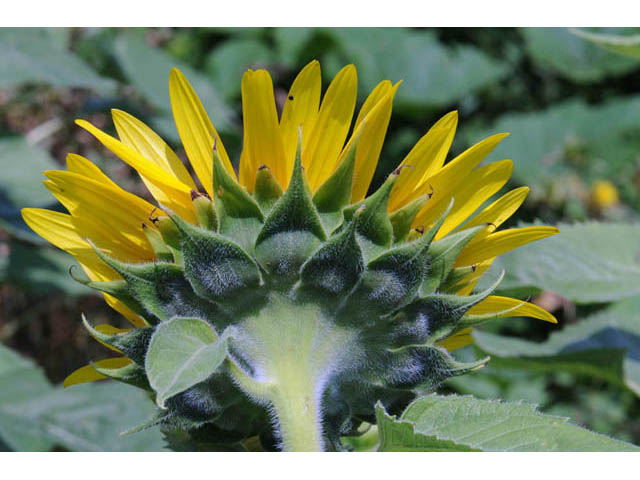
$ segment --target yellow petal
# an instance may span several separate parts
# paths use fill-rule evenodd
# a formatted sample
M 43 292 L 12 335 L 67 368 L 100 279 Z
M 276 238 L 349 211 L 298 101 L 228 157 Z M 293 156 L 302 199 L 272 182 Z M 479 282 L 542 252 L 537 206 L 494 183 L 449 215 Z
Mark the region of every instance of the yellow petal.
M 452 336 L 445 339 L 437 343 L 437 345 L 446 349 L 446 350 L 451 351 L 464 347 L 472 343 L 473 339 L 471 335 L 472 329 L 470 328 L 466 328 L 456 333 Z
M 430 200 L 423 209 L 416 217 L 414 225 L 431 225 L 444 213 L 459 185 L 463 183 L 469 174 L 508 134 L 504 133 L 489 137 L 471 147 L 448 163 L 441 169 L 423 182 L 408 200 L 411 200 L 425 194 L 431 195 Z
M 91 247 L 76 232 L 71 219 L 70 215 L 58 212 L 35 208 L 25 208 L 20 211 L 25 222 L 33 231 L 57 247 L 70 252 L 89 249 Z
M 69 153 L 66 158 L 66 162 L 68 171 L 73 172 L 100 182 L 105 183 L 115 188 L 120 188 L 94 164 L 86 158 L 76 154 Z
M 455 294 L 463 296 L 471 294 L 476 285 L 481 277 L 490 269 L 492 264 L 496 257 L 477 263 L 473 272 L 467 275 L 460 280 L 457 285 L 462 286 Z
M 131 115 L 121 110 L 113 109 L 112 116 L 116 130 L 121 141 L 126 145 L 132 148 L 168 173 L 172 174 L 176 178 L 192 189 L 197 190 L 196 186 L 186 168 L 182 162 L 172 149 L 168 146 L 164 140 L 145 124 Z
M 122 143 L 136 151 L 146 159 L 150 160 L 167 174 L 174 177 L 191 190 L 197 190 L 196 186 L 182 162 L 173 151 L 157 134 L 141 121 L 123 111 L 113 109 L 112 115 L 117 131 Z M 168 191 L 155 185 L 153 181 L 141 174 L 141 178 L 155 199 L 162 205 L 167 207 L 192 224 L 197 223 L 195 211 L 190 195 L 186 191 L 176 192 Z
M 57 247 L 69 252 L 91 270 L 96 272 L 97 277 L 93 277 L 92 280 L 109 280 L 120 277 L 102 262 L 88 243 L 84 240 L 84 236 L 78 232 L 73 219 L 70 215 L 42 209 L 26 208 L 22 210 L 23 218 L 32 230 Z
M 321 71 L 319 62 L 315 60 L 305 66 L 297 76 L 292 85 L 284 105 L 280 123 L 280 127 L 286 164 L 287 179 L 290 178 L 293 168 L 298 141 L 298 128 L 302 125 L 302 137 L 304 142 L 311 133 L 318 116 L 321 91 Z
M 435 238 L 437 240 L 442 238 L 461 224 L 483 204 L 488 199 L 502 188 L 508 182 L 513 170 L 513 163 L 510 159 L 492 163 L 473 171 L 465 180 L 453 194 L 454 202 L 452 209 L 442 226 L 439 230 Z
M 314 191 L 332 174 L 335 169 L 352 121 L 357 95 L 357 74 L 354 65 L 347 65 L 339 72 L 329 86 L 322 102 L 316 123 L 312 132 L 307 139 L 303 139 L 302 160 L 308 176 L 310 188 Z
M 223 164 L 229 173 L 235 178 L 235 173 L 229 159 L 228 155 L 220 138 L 197 95 L 185 77 L 177 68 L 171 70 L 169 84 L 170 96 L 173 114 L 177 129 L 184 147 L 195 172 L 206 191 L 213 199 L 213 179 L 212 168 L 214 139 Z
M 244 141 L 243 150 L 247 151 L 241 156 L 240 169 L 240 183 L 250 191 L 254 188 L 256 172 L 261 165 L 268 166 L 283 189 L 287 187 L 288 182 L 287 173 L 287 168 L 276 107 L 272 80 L 270 74 L 265 70 L 248 70 L 242 77 L 242 101 L 243 111 Z
M 67 209 L 74 218 L 91 220 L 95 224 L 99 222 L 103 233 L 105 228 L 110 229 L 124 236 L 140 249 L 140 257 L 145 258 L 154 258 L 154 254 L 142 229 L 141 224 L 146 220 L 153 209 L 152 205 L 130 193 L 112 187 L 71 172 L 59 171 L 48 171 L 44 173 L 50 180 L 43 183 Z M 83 232 L 88 238 L 103 236 L 99 228 L 94 231 Z M 89 225 L 86 221 L 84 225 Z
M 103 294 L 106 302 L 109 306 L 122 315 L 134 326 L 140 328 L 148 325 L 143 318 L 124 305 L 121 301 L 107 294 Z
M 126 333 L 131 331 L 130 327 L 125 329 L 115 327 L 111 325 L 107 324 L 100 324 L 96 326 L 93 328 L 98 331 L 107 335 L 114 335 Z
M 356 152 L 354 180 L 352 191 L 352 201 L 356 202 L 361 200 L 365 197 L 375 171 L 390 120 L 393 100 L 399 86 L 400 82 L 393 86 L 387 81 L 383 81 L 375 88 L 364 103 L 357 118 L 354 131 L 358 131 L 361 123 L 367 118 L 359 138 Z
M 25 208 L 22 213 L 24 219 L 31 229 L 57 247 L 62 249 L 73 255 L 91 280 L 96 281 L 107 281 L 119 279 L 119 275 L 104 263 L 95 253 L 91 247 L 77 232 L 71 216 L 66 214 L 41 209 Z M 124 316 L 134 325 L 139 327 L 146 325 L 143 319 L 132 311 L 121 302 L 110 295 L 104 294 L 106 302 L 113 308 Z M 113 252 L 106 252 L 116 256 Z
M 108 378 L 95 370 L 92 365 L 87 365 L 76 370 L 65 379 L 63 383 L 63 387 L 66 388 L 73 385 L 92 382 Z M 131 359 L 124 357 L 115 357 L 94 362 L 94 365 L 100 368 L 111 369 L 122 368 L 132 363 Z
M 443 117 L 431 127 L 428 131 L 416 144 L 401 163 L 402 172 L 398 178 L 389 198 L 389 209 L 392 211 L 407 203 L 414 197 L 414 191 L 429 177 L 442 168 L 455 134 L 458 120 L 458 113 L 454 110 Z
M 167 206 L 190 221 L 195 221 L 190 193 L 191 188 L 179 180 L 171 173 L 167 172 L 143 156 L 137 151 L 98 129 L 84 120 L 76 120 L 77 124 L 91 133 L 106 147 L 138 172 L 151 193 L 161 204 Z
M 485 230 L 474 237 L 471 243 L 476 242 L 487 236 L 494 231 L 516 212 L 526 198 L 529 192 L 529 187 L 520 187 L 509 192 L 494 202 L 486 208 L 465 225 L 465 229 L 484 224 L 489 225 Z
M 455 263 L 456 267 L 471 265 L 507 252 L 533 241 L 539 240 L 560 232 L 556 227 L 544 226 L 531 226 L 522 228 L 504 230 L 494 233 L 483 239 L 464 248 Z
M 552 323 L 557 323 L 556 318 L 551 314 L 537 305 L 514 298 L 498 296 L 488 296 L 487 298 L 470 309 L 467 313 L 470 315 L 483 315 L 495 313 L 499 317 L 519 317 L 521 316 L 534 318 L 546 321 Z

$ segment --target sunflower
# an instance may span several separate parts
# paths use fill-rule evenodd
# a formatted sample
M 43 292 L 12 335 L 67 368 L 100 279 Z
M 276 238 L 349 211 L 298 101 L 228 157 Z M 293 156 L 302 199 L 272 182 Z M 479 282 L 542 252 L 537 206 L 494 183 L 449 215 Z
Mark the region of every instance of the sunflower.
M 529 188 L 516 188 L 484 206 L 507 182 L 514 168 L 511 159 L 478 166 L 508 134 L 494 134 L 446 162 L 457 126 L 457 111 L 445 115 L 427 131 L 378 190 L 367 197 L 391 116 L 393 99 L 400 84 L 384 80 L 372 90 L 353 121 L 357 96 L 357 69 L 349 64 L 335 76 L 321 100 L 321 65 L 313 60 L 296 76 L 279 116 L 271 77 L 266 70 L 247 70 L 242 79 L 243 147 L 236 173 L 223 142 L 189 82 L 177 68 L 170 73 L 169 90 L 175 123 L 194 176 L 170 147 L 143 122 L 120 110 L 111 111 L 118 139 L 79 119 L 76 123 L 137 172 L 155 201 L 155 205 L 122 189 L 88 159 L 69 153 L 66 171 L 46 171 L 45 185 L 69 213 L 30 208 L 22 210 L 26 223 L 49 242 L 73 255 L 89 278 L 73 277 L 102 292 L 107 303 L 131 322 L 129 330 L 84 322 L 93 337 L 121 355 L 85 365 L 67 378 L 65 386 L 111 377 L 153 391 L 161 411 L 159 419 L 170 443 L 178 438 L 196 445 L 238 444 L 259 435 L 263 443 L 294 450 L 341 449 L 340 436 L 355 432 L 362 422 L 375 422 L 372 405 L 380 400 L 391 413 L 403 407 L 411 398 L 449 377 L 479 368 L 487 359 L 465 365 L 454 360 L 448 352 L 471 343 L 471 326 L 496 317 L 525 316 L 555 323 L 554 317 L 534 304 L 473 289 L 498 255 L 557 233 L 555 227 L 541 226 L 497 230 L 525 201 Z M 196 346 L 223 345 L 221 357 L 205 372 L 168 385 L 162 377 L 180 371 L 180 358 L 160 372 L 152 360 L 159 349 L 166 357 L 196 330 Z

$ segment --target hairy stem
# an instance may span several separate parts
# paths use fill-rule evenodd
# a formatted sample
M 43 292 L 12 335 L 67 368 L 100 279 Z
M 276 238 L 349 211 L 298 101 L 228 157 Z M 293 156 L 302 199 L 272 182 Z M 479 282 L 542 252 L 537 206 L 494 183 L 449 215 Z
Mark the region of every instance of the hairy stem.
M 237 330 L 234 341 L 237 351 L 252 369 L 251 376 L 238 366 L 232 366 L 230 372 L 242 389 L 259 402 L 269 406 L 273 410 L 276 432 L 282 442 L 282 448 L 286 451 L 321 451 L 327 448 L 324 435 L 321 400 L 325 389 L 336 371 L 345 361 L 346 352 L 354 353 L 352 333 L 335 326 L 331 320 L 323 316 L 319 308 L 308 304 L 297 304 L 285 297 L 274 296 L 271 302 L 254 317 L 248 318 Z
M 322 429 L 322 422 L 318 397 L 308 379 L 291 377 L 287 383 L 280 383 L 271 400 L 274 411 L 277 418 L 279 432 L 282 442 L 283 451 L 324 451 L 324 445 Z

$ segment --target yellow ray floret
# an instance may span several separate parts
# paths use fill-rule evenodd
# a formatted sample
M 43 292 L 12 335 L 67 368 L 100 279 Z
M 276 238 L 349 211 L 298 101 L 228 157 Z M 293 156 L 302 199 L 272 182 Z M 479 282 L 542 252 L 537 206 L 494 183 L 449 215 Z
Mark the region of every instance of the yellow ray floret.
M 212 151 L 214 142 L 225 167 L 229 173 L 235 176 L 234 171 L 225 148 L 195 91 L 184 76 L 178 69 L 174 68 L 170 73 L 169 90 L 174 119 L 183 145 L 195 172 L 207 193 L 212 197 Z
M 455 266 L 457 267 L 475 264 L 487 259 L 495 257 L 515 249 L 528 243 L 546 238 L 559 232 L 556 227 L 544 226 L 532 226 L 521 228 L 504 230 L 494 233 L 475 243 L 467 245 L 456 260 Z
M 63 383 L 63 387 L 66 388 L 73 385 L 84 383 L 93 382 L 99 380 L 106 379 L 107 377 L 93 368 L 94 365 L 99 368 L 106 369 L 115 369 L 124 367 L 131 364 L 132 362 L 129 358 L 123 357 L 117 357 L 96 361 L 91 365 L 87 365 L 76 370 L 67 377 L 66 378 Z
M 471 335 L 473 329 L 467 328 L 457 332 L 453 335 L 437 343 L 437 346 L 444 348 L 449 351 L 457 350 L 473 343 L 473 339 Z
M 298 130 L 301 126 L 303 142 L 308 139 L 315 125 L 319 111 L 321 91 L 321 72 L 319 62 L 314 60 L 302 69 L 293 82 L 284 105 L 280 122 L 280 128 L 286 163 L 286 177 L 290 178 L 293 167 L 298 141 Z
M 304 142 L 302 150 L 302 159 L 308 178 L 311 190 L 315 190 L 331 175 L 338 163 L 338 157 L 343 147 L 351 124 L 356 102 L 357 88 L 357 79 L 356 68 L 352 65 L 348 65 L 341 70 L 330 84 L 325 94 L 319 111 L 318 118 L 308 139 Z
M 515 317 L 522 316 L 540 319 L 552 323 L 558 323 L 553 315 L 535 304 L 508 297 L 490 295 L 484 300 L 473 307 L 468 311 L 468 315 L 479 315 L 496 314 L 497 317 Z
M 401 163 L 400 167 L 406 167 L 394 186 L 389 202 L 389 207 L 392 211 L 403 204 L 408 203 L 413 196 L 414 191 L 420 187 L 429 177 L 440 169 L 444 163 L 448 151 L 453 141 L 458 121 L 458 115 L 455 110 L 441 118 L 418 142 L 412 149 Z
M 266 70 L 249 70 L 244 75 L 242 81 L 242 92 L 244 139 L 243 153 L 240 164 L 240 181 L 252 192 L 255 181 L 256 172 L 261 165 L 265 165 L 270 168 L 281 187 L 285 190 L 288 184 L 287 171 L 287 163 L 275 103 L 274 92 L 271 77 Z

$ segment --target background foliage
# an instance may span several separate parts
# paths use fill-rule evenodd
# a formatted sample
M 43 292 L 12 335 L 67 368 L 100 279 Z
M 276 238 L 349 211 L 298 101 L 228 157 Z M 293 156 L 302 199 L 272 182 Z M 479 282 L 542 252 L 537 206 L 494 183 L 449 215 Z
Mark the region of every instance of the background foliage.
M 70 257 L 47 245 L 27 228 L 19 216 L 20 208 L 31 205 L 59 209 L 41 183 L 43 170 L 61 167 L 68 151 L 89 157 L 127 190 L 149 196 L 132 172 L 72 123 L 83 117 L 112 132 L 108 109 L 122 108 L 146 120 L 174 145 L 179 140 L 171 117 L 167 83 L 170 68 L 177 65 L 193 83 L 235 160 L 241 146 L 240 78 L 246 68 L 268 67 L 275 79 L 277 101 L 281 103 L 298 68 L 315 57 L 320 60 L 326 82 L 347 62 L 358 67 L 360 102 L 380 79 L 404 80 L 396 98 L 391 125 L 372 188 L 377 186 L 432 123 L 449 110 L 458 109 L 461 122 L 451 155 L 492 133 L 512 132 L 491 157 L 514 159 L 515 167 L 510 186 L 531 185 L 531 194 L 511 224 L 539 222 L 561 224 L 561 234 L 503 257 L 487 277 L 487 283 L 503 266 L 509 272 L 501 288 L 510 294 L 536 302 L 557 314 L 559 327 L 522 319 L 505 319 L 475 332 L 475 344 L 457 353 L 462 358 L 491 354 L 490 365 L 474 374 L 450 380 L 438 393 L 472 394 L 486 400 L 501 399 L 537 403 L 541 412 L 569 417 L 572 423 L 640 445 L 640 226 L 640 52 L 639 32 L 627 29 L 574 32 L 566 29 L 212 29 L 0 29 L 0 314 L 0 384 L 12 387 L 0 389 L 0 448 L 14 450 L 158 450 L 164 445 L 155 429 L 120 438 L 118 434 L 152 415 L 152 404 L 135 389 L 109 383 L 81 386 L 63 392 L 57 385 L 71 370 L 106 355 L 104 348 L 89 339 L 80 324 L 80 311 L 98 323 L 122 324 L 98 297 L 69 279 Z M 442 397 L 434 396 L 405 415 L 436 419 Z M 459 442 L 452 432 L 420 430 L 424 442 Z M 485 406 L 499 416 L 521 408 L 487 402 Z M 566 427 L 563 423 L 544 427 L 556 429 L 560 449 Z M 401 422 L 384 428 L 405 428 Z M 520 409 L 535 418 L 533 409 Z

